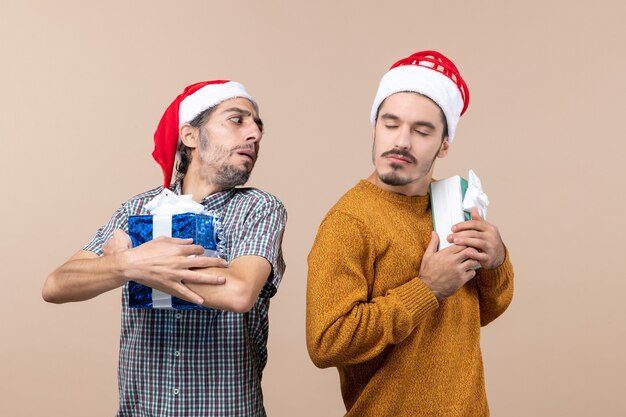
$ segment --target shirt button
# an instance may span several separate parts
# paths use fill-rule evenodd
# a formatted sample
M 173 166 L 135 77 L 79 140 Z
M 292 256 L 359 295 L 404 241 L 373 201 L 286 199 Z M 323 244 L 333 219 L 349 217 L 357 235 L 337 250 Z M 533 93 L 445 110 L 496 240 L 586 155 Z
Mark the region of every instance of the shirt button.
M 181 319 L 182 315 L 181 313 L 176 313 L 175 316 L 176 319 Z
M 176 395 L 178 395 L 180 391 L 178 388 L 174 388 L 173 390 L 173 394 Z
M 174 356 L 178 357 L 179 355 L 180 357 L 180 352 L 179 351 L 175 351 L 174 354 Z

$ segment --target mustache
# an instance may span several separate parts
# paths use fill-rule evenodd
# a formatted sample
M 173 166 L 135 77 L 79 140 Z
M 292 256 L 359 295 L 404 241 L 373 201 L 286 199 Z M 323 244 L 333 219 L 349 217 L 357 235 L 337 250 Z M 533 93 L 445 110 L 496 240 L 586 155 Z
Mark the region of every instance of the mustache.
M 417 159 L 407 151 L 406 150 L 398 149 L 392 149 L 381 154 L 381 157 L 384 157 L 392 155 L 397 155 L 402 157 L 408 160 L 413 163 L 417 163 Z
M 256 151 L 256 147 L 253 145 L 238 145 L 240 146 L 236 146 L 230 150 L 233 152 L 237 151 L 240 149 L 249 149 L 252 151 Z
M 258 149 L 257 148 L 254 144 L 249 144 L 251 145 L 239 145 L 231 149 L 230 153 L 232 154 L 239 150 L 251 150 L 255 152 L 256 153 L 258 153 Z

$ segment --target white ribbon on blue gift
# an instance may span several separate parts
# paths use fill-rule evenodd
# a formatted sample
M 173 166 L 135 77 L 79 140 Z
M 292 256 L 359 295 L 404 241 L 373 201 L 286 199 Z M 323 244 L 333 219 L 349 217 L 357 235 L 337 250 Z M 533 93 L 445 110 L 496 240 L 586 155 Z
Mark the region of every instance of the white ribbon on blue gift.
M 161 194 L 158 195 L 144 206 L 153 216 L 153 239 L 162 236 L 171 237 L 172 223 L 172 216 L 178 214 L 191 213 L 200 214 L 206 211 L 203 205 L 194 201 L 191 195 L 178 195 L 168 189 L 164 189 Z M 152 289 L 152 298 L 153 308 L 172 308 L 172 296 L 156 289 Z M 212 256 L 217 256 L 215 252 L 205 250 L 205 255 Z
M 481 181 L 474 171 L 470 169 L 468 175 L 468 185 L 462 204 L 463 210 L 469 213 L 473 207 L 477 208 L 482 219 L 486 220 L 487 214 L 487 207 L 489 203 L 488 196 L 483 192 Z

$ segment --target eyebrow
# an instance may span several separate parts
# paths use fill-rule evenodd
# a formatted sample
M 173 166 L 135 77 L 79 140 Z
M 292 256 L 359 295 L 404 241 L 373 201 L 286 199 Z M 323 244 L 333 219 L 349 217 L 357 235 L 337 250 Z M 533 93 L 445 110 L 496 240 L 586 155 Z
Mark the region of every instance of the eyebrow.
M 249 111 L 238 107 L 232 107 L 226 109 L 222 111 L 222 114 L 227 113 L 235 113 L 239 114 L 243 116 L 251 117 L 252 115 L 253 114 Z M 263 132 L 264 125 L 262 120 L 261 118 L 257 116 L 258 117 L 253 117 L 253 120 L 257 125 L 260 131 Z
M 433 130 L 437 130 L 434 124 L 430 122 L 426 121 L 417 121 L 412 124 L 414 126 L 420 126 L 427 127 Z M 399 121 L 400 119 L 398 116 L 391 113 L 385 113 L 380 116 L 380 118 L 386 120 Z

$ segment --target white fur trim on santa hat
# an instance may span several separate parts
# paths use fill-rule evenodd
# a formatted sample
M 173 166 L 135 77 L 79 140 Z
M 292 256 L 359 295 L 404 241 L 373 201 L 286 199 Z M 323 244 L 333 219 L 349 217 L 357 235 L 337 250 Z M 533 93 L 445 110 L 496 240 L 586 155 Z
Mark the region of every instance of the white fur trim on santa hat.
M 257 105 L 255 101 L 242 84 L 232 81 L 221 84 L 208 84 L 182 100 L 179 107 L 179 126 L 191 121 L 198 115 L 205 110 L 210 108 L 228 99 L 243 97 L 251 101 Z
M 453 81 L 443 74 L 435 70 L 416 65 L 402 65 L 389 70 L 382 78 L 372 107 L 370 120 L 374 127 L 379 107 L 386 98 L 398 92 L 416 92 L 433 100 L 442 110 L 446 118 L 448 126 L 448 141 L 452 143 L 464 103 L 459 89 Z

